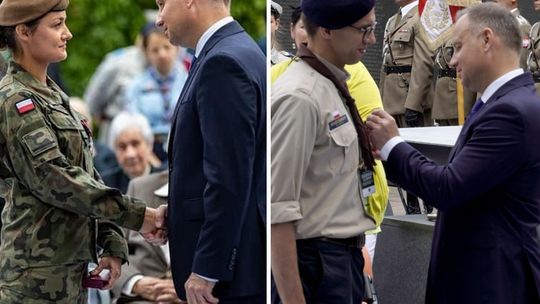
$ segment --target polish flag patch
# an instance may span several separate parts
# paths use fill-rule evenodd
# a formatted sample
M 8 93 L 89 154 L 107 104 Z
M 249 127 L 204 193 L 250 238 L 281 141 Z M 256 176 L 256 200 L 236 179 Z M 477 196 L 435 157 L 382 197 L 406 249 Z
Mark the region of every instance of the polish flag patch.
M 15 105 L 19 114 L 23 114 L 31 111 L 35 109 L 35 106 L 32 100 L 33 99 L 27 98 L 29 99 L 26 99 L 16 103 Z

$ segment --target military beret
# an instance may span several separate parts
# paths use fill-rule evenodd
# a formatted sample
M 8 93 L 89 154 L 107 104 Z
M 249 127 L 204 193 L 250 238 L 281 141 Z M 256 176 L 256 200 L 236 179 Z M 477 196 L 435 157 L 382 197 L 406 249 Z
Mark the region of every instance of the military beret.
M 280 16 L 283 12 L 282 6 L 277 3 L 273 1 L 271 1 L 271 9 L 276 11 Z
M 70 0 L 3 0 L 0 5 L 0 26 L 12 26 L 35 20 L 43 16 L 52 11 L 64 11 L 68 6 Z
M 302 0 L 301 7 L 304 14 L 308 20 L 316 25 L 329 29 L 340 29 L 356 22 L 368 14 L 373 8 L 376 0 L 334 0 L 330 1 L 312 0 Z

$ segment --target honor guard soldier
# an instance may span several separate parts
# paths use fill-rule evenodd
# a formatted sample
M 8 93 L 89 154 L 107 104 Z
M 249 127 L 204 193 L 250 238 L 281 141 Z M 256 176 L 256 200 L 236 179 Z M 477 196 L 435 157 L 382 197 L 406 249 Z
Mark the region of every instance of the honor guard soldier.
M 426 75 L 432 75 L 434 52 L 430 50 L 425 40 L 420 36 L 418 6 L 418 1 L 410 0 L 394 0 L 400 7 L 400 11 L 389 19 L 385 27 L 383 54 L 383 63 L 380 80 L 381 96 L 385 110 L 393 116 L 399 127 L 419 127 L 432 125 L 431 112 L 433 93 L 431 77 L 426 81 Z M 407 197 L 407 214 L 420 213 L 418 198 L 408 192 Z M 427 207 L 428 211 L 432 209 Z
M 433 100 L 432 116 L 438 126 L 451 126 L 458 125 L 458 111 L 456 79 L 456 69 L 449 64 L 454 52 L 453 42 L 449 38 L 442 46 L 438 48 L 435 58 L 435 66 L 434 68 L 436 77 L 435 92 L 435 96 Z M 463 93 L 464 114 L 466 118 L 476 99 L 476 93 L 470 91 L 464 88 Z
M 535 84 L 536 89 L 538 94 L 540 95 L 540 22 L 536 22 L 532 27 L 529 34 L 530 40 L 529 47 L 528 64 L 528 68 L 532 73 Z M 534 9 L 536 12 L 540 12 L 540 0 L 534 0 Z
M 529 34 L 531 30 L 531 25 L 520 13 L 518 9 L 518 0 L 495 0 L 492 1 L 510 10 L 513 15 L 517 20 L 519 25 L 522 41 L 522 45 L 523 49 L 520 56 L 520 67 L 525 70 L 527 70 L 528 53 L 527 49 L 529 48 L 530 40 Z
M 426 82 L 423 75 L 431 73 L 434 53 L 430 51 L 426 42 L 419 34 L 419 28 L 418 1 L 410 0 L 395 0 L 400 7 L 400 11 L 389 19 L 386 25 L 384 37 L 383 58 L 380 87 L 384 107 L 394 118 L 397 122 L 399 127 L 415 127 L 427 125 L 431 125 L 431 81 Z M 419 78 L 415 79 L 414 73 L 418 73 Z

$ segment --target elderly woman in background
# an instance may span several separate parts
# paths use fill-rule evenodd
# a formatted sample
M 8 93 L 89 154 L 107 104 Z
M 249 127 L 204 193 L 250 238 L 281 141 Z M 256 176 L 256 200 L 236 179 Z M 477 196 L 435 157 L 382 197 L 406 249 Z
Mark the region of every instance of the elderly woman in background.
M 146 118 L 141 114 L 125 112 L 121 112 L 112 120 L 108 141 L 109 148 L 115 153 L 119 166 L 103 174 L 103 180 L 107 186 L 119 189 L 122 193 L 126 193 L 127 187 L 131 179 L 137 177 L 160 171 L 161 169 L 159 162 L 153 162 L 154 156 L 152 152 L 154 137 L 152 130 Z

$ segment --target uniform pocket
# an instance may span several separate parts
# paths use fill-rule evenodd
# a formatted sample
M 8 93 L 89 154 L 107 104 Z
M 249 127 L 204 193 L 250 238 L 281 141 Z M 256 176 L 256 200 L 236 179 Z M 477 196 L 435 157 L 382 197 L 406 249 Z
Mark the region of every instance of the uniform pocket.
M 55 137 L 49 128 L 43 127 L 28 133 L 22 136 L 22 142 L 26 147 L 31 156 L 34 161 L 34 167 L 42 163 L 50 161 L 56 158 L 61 156 L 58 150 L 58 144 Z
M 342 151 L 330 159 L 330 166 L 333 171 L 342 173 L 350 172 L 357 169 L 359 161 L 357 139 L 357 133 L 351 121 L 333 130 L 330 130 L 330 136 L 333 142 Z
M 49 119 L 55 130 L 61 153 L 67 157 L 69 161 L 76 164 L 80 164 L 82 159 L 82 153 L 85 146 L 83 136 L 85 132 L 81 124 L 70 115 L 63 111 L 59 111 L 58 109 L 54 109 L 48 114 Z
M 394 59 L 398 65 L 412 65 L 413 49 L 413 45 L 412 41 L 414 36 L 412 30 L 413 29 L 402 29 L 393 35 L 392 40 L 391 48 Z

